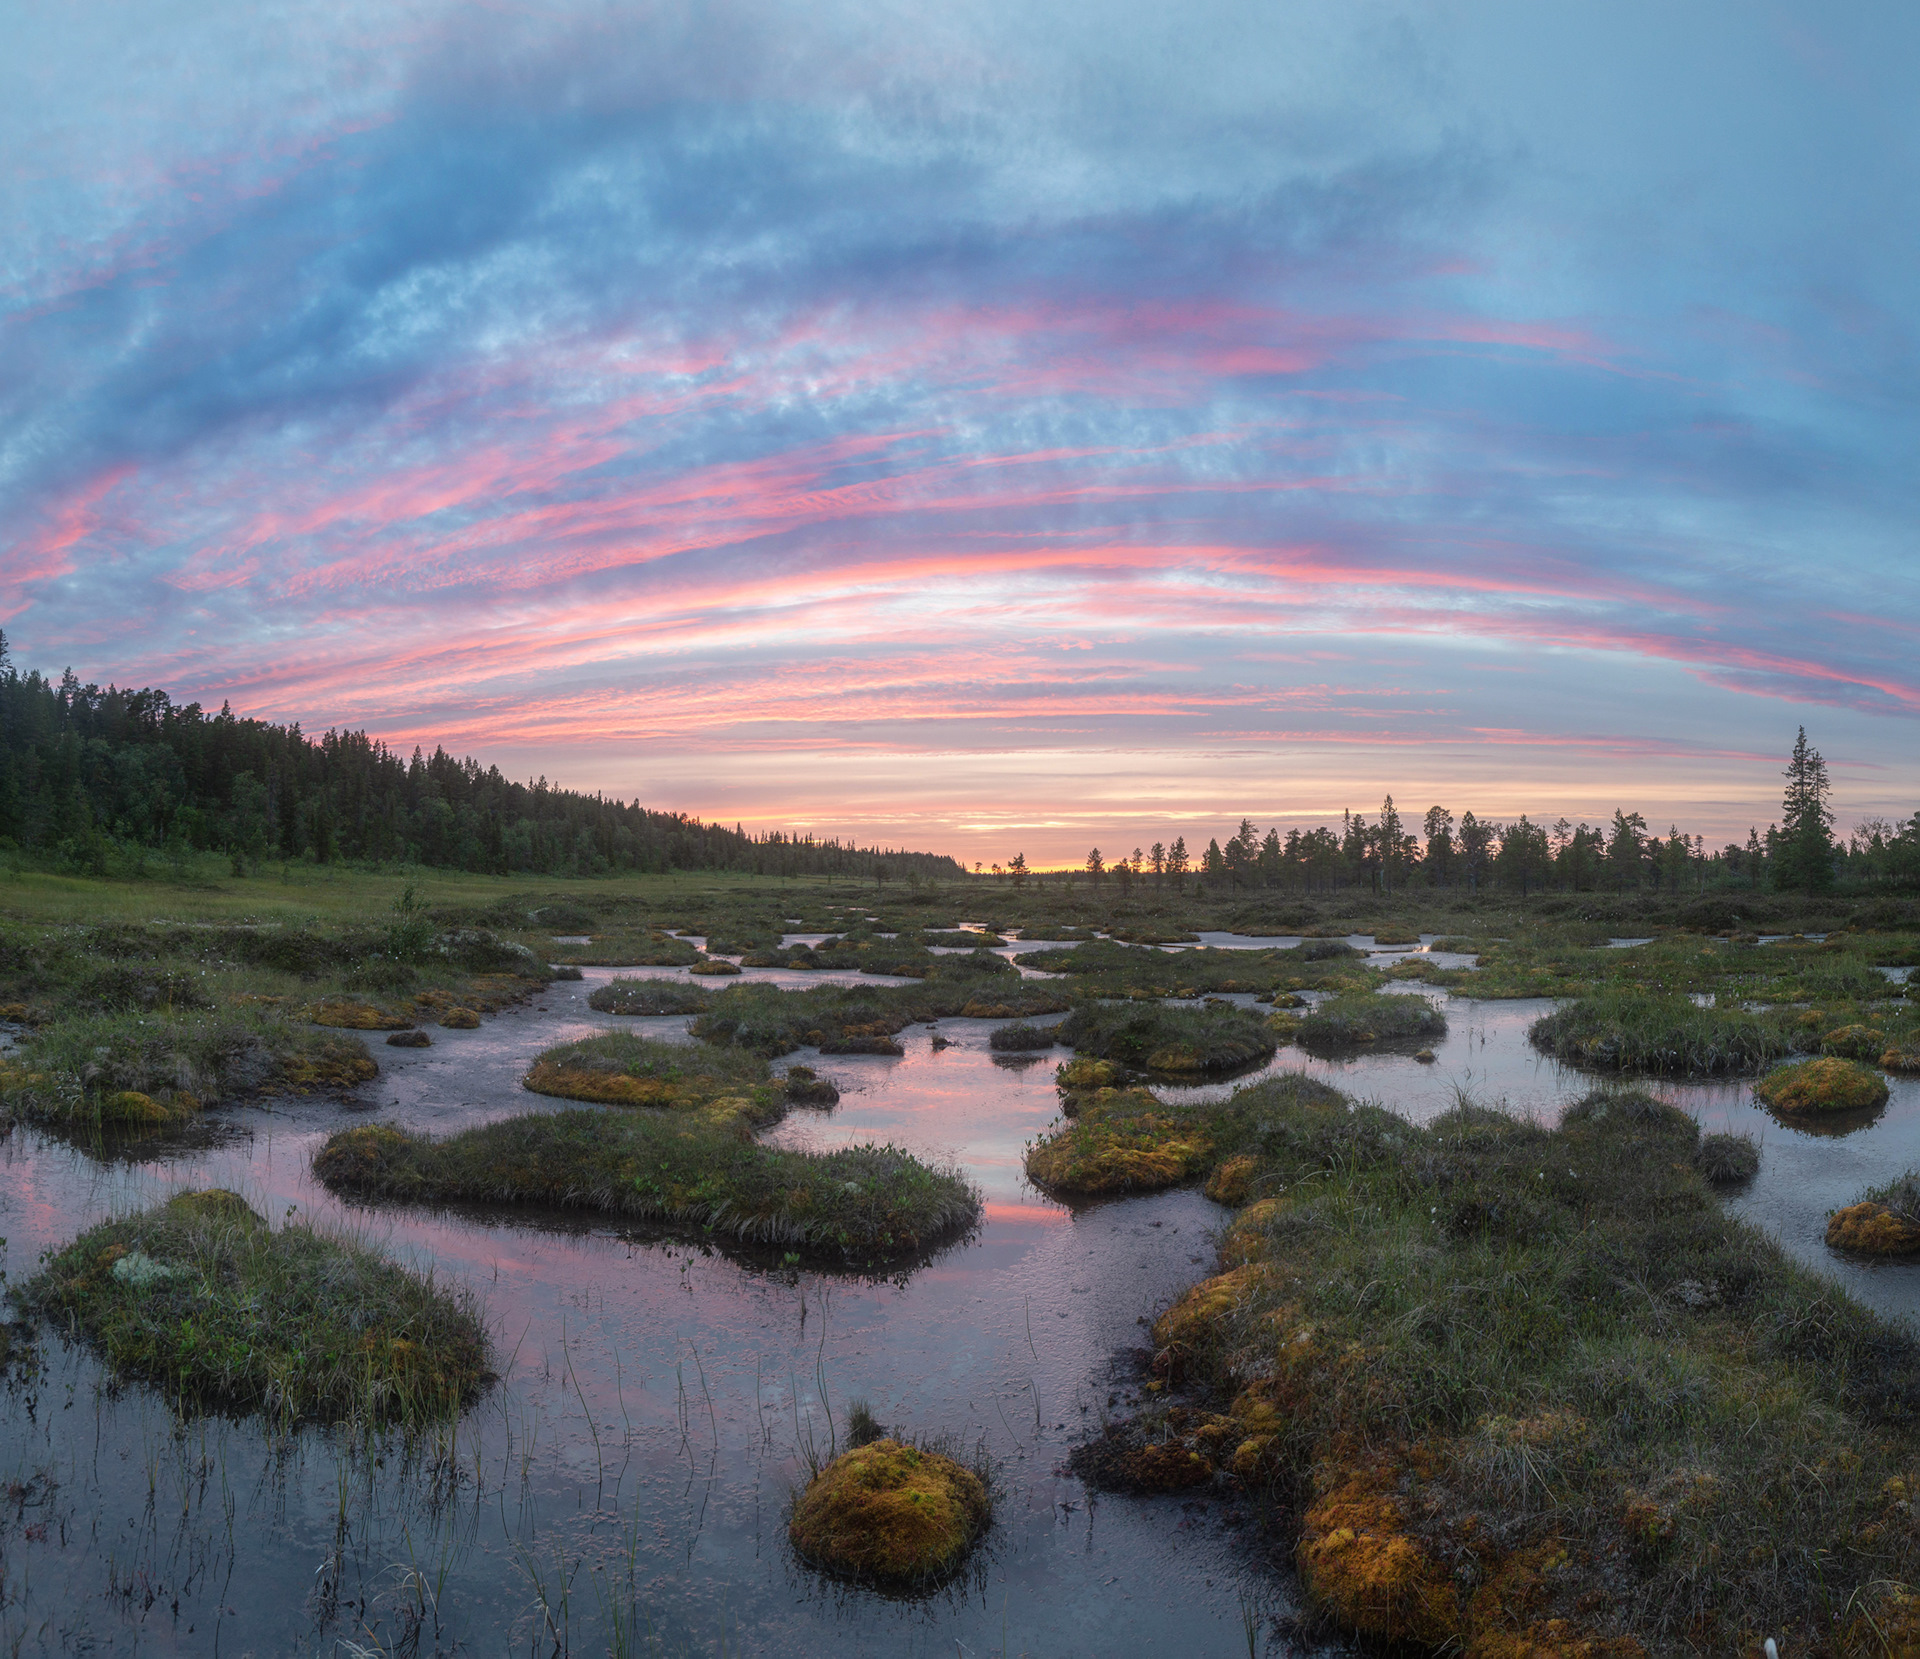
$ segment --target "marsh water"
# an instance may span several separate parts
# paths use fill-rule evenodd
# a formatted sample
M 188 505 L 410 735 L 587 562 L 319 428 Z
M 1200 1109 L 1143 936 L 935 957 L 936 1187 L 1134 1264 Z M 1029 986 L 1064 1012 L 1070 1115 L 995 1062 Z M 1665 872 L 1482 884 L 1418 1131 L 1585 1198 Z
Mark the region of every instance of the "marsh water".
M 905 1057 L 796 1055 L 840 1085 L 836 1109 L 793 1112 L 769 1137 L 795 1147 L 883 1139 L 964 1169 L 987 1200 L 978 1233 L 883 1281 L 819 1272 L 575 1217 L 344 1207 L 310 1179 L 313 1149 L 342 1124 L 375 1120 L 438 1131 L 552 1105 L 519 1089 L 528 1062 L 545 1045 L 615 1025 L 684 1040 L 686 1018 L 615 1019 L 589 1010 L 586 995 L 612 971 L 591 970 L 471 1032 L 435 1031 L 430 1050 L 375 1049 L 383 1074 L 354 1107 L 318 1098 L 224 1111 L 191 1136 L 88 1150 L 22 1126 L 0 1145 L 0 1227 L 12 1276 L 98 1218 L 190 1186 L 229 1185 L 277 1220 L 291 1214 L 354 1230 L 477 1295 L 494 1332 L 501 1378 L 449 1436 L 414 1444 L 313 1428 L 275 1439 L 252 1421 L 178 1415 L 150 1389 L 111 1387 L 86 1351 L 46 1334 L 38 1379 L 0 1393 L 0 1652 L 253 1653 L 465 1652 L 972 1655 L 1246 1654 L 1246 1617 L 1268 1627 L 1260 1652 L 1289 1651 L 1270 1623 L 1290 1608 L 1250 1513 L 1220 1494 L 1128 1500 L 1093 1495 L 1062 1469 L 1069 1448 L 1130 1402 L 1143 1319 L 1209 1270 L 1220 1210 L 1189 1190 L 1068 1209 L 1026 1186 L 1020 1153 L 1056 1116 L 1051 1062 L 993 1055 L 987 1022 L 952 1019 L 902 1033 Z M 785 1544 L 786 1506 L 812 1452 L 831 1449 L 858 1397 L 886 1424 L 984 1446 L 999 1470 L 996 1526 L 965 1576 L 931 1597 L 900 1601 L 831 1583 L 795 1562 Z M 1659 1086 L 1709 1127 L 1753 1132 L 1764 1147 L 1759 1177 L 1733 1204 L 1811 1265 L 1894 1317 L 1920 1312 L 1920 1268 L 1842 1263 L 1820 1241 L 1827 1210 L 1920 1159 L 1920 1083 L 1896 1079 L 1885 1111 L 1839 1135 L 1812 1135 L 1759 1113 L 1744 1084 Z M 1324 1061 L 1284 1048 L 1268 1069 L 1305 1069 L 1420 1121 L 1447 1109 L 1459 1093 L 1549 1120 L 1593 1083 L 1532 1051 L 1525 1031 L 1550 1004 L 1441 997 L 1450 1025 L 1430 1064 L 1399 1053 Z M 761 969 L 745 975 L 798 986 L 844 976 Z

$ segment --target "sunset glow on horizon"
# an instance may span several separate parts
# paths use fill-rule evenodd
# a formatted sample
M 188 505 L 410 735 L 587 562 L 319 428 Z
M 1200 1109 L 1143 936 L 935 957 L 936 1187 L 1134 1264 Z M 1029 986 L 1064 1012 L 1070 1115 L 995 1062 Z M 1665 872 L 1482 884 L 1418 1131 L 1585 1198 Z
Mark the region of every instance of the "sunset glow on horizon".
M 320 729 L 345 726 L 699 817 L 1042 866 L 1255 823 L 1302 827 L 1380 806 L 1602 821 L 1621 806 L 1720 843 L 1779 816 L 1780 767 L 1801 724 L 1832 766 L 1840 825 L 1920 810 L 1915 192 L 1920 118 L 1906 80 L 1920 14 L 1896 8 L 1340 4 L 1206 8 L 467 5 L 413 3 L 40 9 L 0 71 L 7 245 L 0 273 L 0 619 L 16 662 Z

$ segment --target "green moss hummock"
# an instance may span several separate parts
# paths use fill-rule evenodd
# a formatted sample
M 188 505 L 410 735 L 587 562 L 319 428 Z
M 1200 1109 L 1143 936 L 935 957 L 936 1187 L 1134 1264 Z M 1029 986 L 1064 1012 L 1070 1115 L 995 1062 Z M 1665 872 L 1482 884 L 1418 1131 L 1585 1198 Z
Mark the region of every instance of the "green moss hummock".
M 1762 1103 L 1784 1113 L 1822 1113 L 1871 1110 L 1885 1104 L 1889 1097 L 1888 1084 L 1876 1071 L 1857 1062 L 1833 1056 L 1823 1056 L 1776 1069 L 1754 1083 L 1753 1092 Z
M 491 1376 L 487 1335 L 471 1298 L 404 1270 L 373 1249 L 296 1224 L 273 1230 L 238 1194 L 215 1189 L 181 1194 L 149 1210 L 102 1223 L 53 1255 L 19 1294 L 25 1309 L 74 1323 L 118 1376 L 135 1377 L 197 1402 L 268 1411 L 285 1420 L 364 1418 L 416 1421 L 451 1415 L 471 1400 Z

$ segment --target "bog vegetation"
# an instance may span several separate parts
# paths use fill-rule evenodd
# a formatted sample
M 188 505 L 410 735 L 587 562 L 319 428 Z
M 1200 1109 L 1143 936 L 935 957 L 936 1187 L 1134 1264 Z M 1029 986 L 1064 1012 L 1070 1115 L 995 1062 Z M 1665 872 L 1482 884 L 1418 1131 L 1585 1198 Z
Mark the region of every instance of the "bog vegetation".
M 1324 1616 L 1376 1640 L 1490 1655 L 1737 1651 L 1772 1633 L 1786 1650 L 1878 1652 L 1920 1640 L 1911 1504 L 1920 1476 L 1919 1351 L 1722 1208 L 1758 1167 L 1755 1143 L 1697 1127 L 1638 1088 L 1638 1079 L 1735 1078 L 1787 1124 L 1875 1112 L 1891 1075 L 1920 1071 L 1920 1008 L 1899 977 L 1920 958 L 1909 827 L 1833 841 L 1818 754 L 1796 749 L 1780 828 L 1718 853 L 1619 816 L 1604 832 L 1428 814 L 1419 838 L 1393 812 L 1293 838 L 1243 829 L 1193 860 L 1183 847 L 1041 878 L 1019 859 L 978 880 L 940 863 L 768 863 L 770 843 L 695 835 L 704 856 L 592 837 L 653 822 L 635 808 L 498 793 L 442 758 L 415 765 L 238 721 L 9 676 L 10 847 L 0 853 L 0 1111 L 80 1138 L 160 1134 L 249 1097 L 301 1090 L 368 1102 L 391 1036 L 440 1043 L 546 991 L 555 971 L 623 970 L 587 1000 L 618 1028 L 538 1055 L 520 1116 L 435 1137 L 364 1119 L 332 1135 L 314 1163 L 321 1181 L 352 1202 L 585 1211 L 821 1267 L 899 1265 L 973 1227 L 981 1201 L 962 1176 L 885 1145 L 803 1154 L 760 1138 L 789 1109 L 837 1099 L 814 1055 L 898 1056 L 936 1021 L 985 1021 L 1008 1059 L 1051 1052 L 1062 1115 L 1024 1154 L 1034 1184 L 1074 1204 L 1191 1183 L 1234 1212 L 1213 1272 L 1154 1323 L 1149 1404 L 1076 1455 L 1089 1480 L 1130 1492 L 1236 1484 L 1285 1547 Z M 484 1383 L 487 1351 L 469 1306 L 360 1249 L 216 1195 L 108 1222 L 55 1254 L 21 1300 L 93 1342 L 115 1367 L 180 1395 L 310 1417 L 446 1414 Z M 1291 1045 L 1332 1056 L 1441 1040 L 1439 994 L 1542 999 L 1531 1041 L 1594 1083 L 1558 1127 L 1521 1122 L 1467 1102 L 1425 1129 L 1299 1074 L 1269 1075 L 1211 1106 L 1173 1105 L 1174 1085 L 1233 1080 Z M 861 1578 L 935 1582 L 982 1523 L 969 1489 L 905 1441 L 878 1442 L 793 1514 L 801 1557 Z M 1827 1238 L 1837 1252 L 1920 1254 L 1920 1206 L 1905 1175 L 1836 1210 Z M 945 1517 L 899 1575 L 850 1517 L 906 1505 Z M 262 843 L 234 805 L 284 760 L 295 806 Z M 485 825 L 497 809 L 515 870 L 673 870 L 582 879 L 500 875 Z M 182 767 L 162 810 L 132 784 L 165 751 Z M 383 851 L 345 829 L 391 811 L 408 840 Z M 451 870 L 347 868 L 349 858 L 437 861 Z M 1211 930 L 1256 936 L 1260 949 L 1205 947 Z M 658 1019 L 686 1021 L 690 1042 L 653 1041 Z

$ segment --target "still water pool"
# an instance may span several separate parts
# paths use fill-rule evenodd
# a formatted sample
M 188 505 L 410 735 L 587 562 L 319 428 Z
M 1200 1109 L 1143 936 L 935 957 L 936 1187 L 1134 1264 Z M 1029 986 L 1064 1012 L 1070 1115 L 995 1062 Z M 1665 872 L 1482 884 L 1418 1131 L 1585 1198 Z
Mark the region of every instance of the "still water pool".
M 293 1212 L 374 1236 L 404 1260 L 473 1289 L 492 1323 L 503 1377 L 449 1439 L 412 1447 L 312 1429 L 276 1441 L 248 1421 L 178 1416 L 151 1390 L 112 1388 L 85 1352 L 50 1336 L 40 1379 L 0 1394 L 0 1653 L 352 1654 L 357 1652 L 638 1653 L 973 1655 L 1246 1654 L 1246 1614 L 1267 1625 L 1260 1652 L 1294 1651 L 1269 1622 L 1291 1610 L 1247 1514 L 1221 1498 L 1100 1499 L 1060 1469 L 1070 1445 L 1128 1404 L 1142 1319 L 1208 1270 L 1221 1210 L 1189 1191 L 1070 1209 L 1041 1198 L 1021 1177 L 1021 1148 L 1056 1116 L 1051 1060 L 1013 1065 L 987 1048 L 990 1024 L 956 1019 L 902 1033 L 905 1057 L 802 1055 L 844 1091 L 832 1112 L 795 1111 L 769 1138 L 799 1147 L 881 1138 L 964 1168 L 988 1201 L 978 1235 L 887 1281 L 826 1274 L 557 1215 L 512 1218 L 342 1206 L 309 1178 L 311 1152 L 340 1125 L 371 1119 L 438 1131 L 551 1105 L 517 1087 L 530 1058 L 548 1044 L 615 1025 L 684 1038 L 685 1018 L 616 1020 L 586 1007 L 600 969 L 471 1032 L 437 1032 L 428 1051 L 378 1050 L 384 1073 L 357 1110 L 318 1100 L 228 1111 L 190 1140 L 148 1141 L 104 1157 L 22 1127 L 0 1144 L 0 1223 L 13 1276 L 101 1216 L 191 1186 L 230 1185 L 274 1218 Z M 966 1577 L 931 1598 L 901 1602 L 827 1583 L 791 1559 L 784 1516 L 808 1446 L 827 1448 L 857 1397 L 887 1424 L 984 1443 L 1002 1471 L 996 1529 Z M 1896 1080 L 1890 1106 L 1846 1135 L 1815 1136 L 1770 1120 L 1739 1085 L 1660 1085 L 1711 1129 L 1741 1129 L 1763 1140 L 1761 1174 L 1734 1206 L 1874 1306 L 1902 1318 L 1920 1309 L 1920 1268 L 1839 1263 L 1819 1242 L 1827 1209 L 1920 1159 L 1920 1083 Z M 1286 1048 L 1268 1069 L 1302 1069 L 1424 1121 L 1452 1105 L 1456 1092 L 1550 1119 L 1592 1084 L 1527 1047 L 1526 1026 L 1549 1005 L 1445 999 L 1451 1029 L 1429 1065 L 1395 1053 L 1322 1061 Z M 799 984 L 824 977 L 769 970 L 748 975 Z

